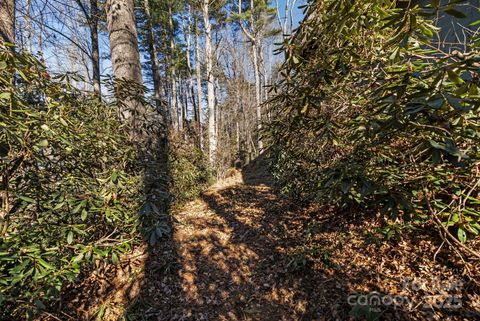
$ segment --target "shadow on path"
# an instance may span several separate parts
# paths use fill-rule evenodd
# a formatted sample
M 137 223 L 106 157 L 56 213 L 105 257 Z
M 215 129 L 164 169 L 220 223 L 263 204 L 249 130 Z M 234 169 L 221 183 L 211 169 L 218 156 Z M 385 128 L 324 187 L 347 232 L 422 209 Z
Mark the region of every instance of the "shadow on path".
M 273 179 L 266 168 L 264 160 L 260 159 L 253 162 L 239 175 L 222 187 L 213 187 L 204 193 L 201 198 L 190 203 L 174 214 L 173 232 L 170 238 L 155 248 L 145 263 L 145 272 L 142 289 L 125 316 L 130 320 L 323 320 L 322 315 L 338 314 L 339 301 L 345 301 L 348 295 L 345 280 L 329 277 L 322 273 L 312 273 L 312 263 L 302 257 L 301 249 L 305 241 L 304 235 L 305 223 L 315 209 L 302 208 L 275 193 L 272 188 Z M 325 288 L 336 288 L 335 293 L 327 293 Z M 322 311 L 328 306 L 333 311 Z
M 425 236 L 419 236 L 413 244 L 425 247 L 425 252 L 414 253 L 406 242 L 394 246 L 376 247 L 372 244 L 366 244 L 362 234 L 369 219 L 365 214 L 339 213 L 333 209 L 323 209 L 314 205 L 298 204 L 275 192 L 272 178 L 265 165 L 266 160 L 256 160 L 235 177 L 204 192 L 202 196 L 173 213 L 173 229 L 170 237 L 153 248 L 145 263 L 142 287 L 125 314 L 124 319 L 135 320 L 353 320 L 350 314 L 352 307 L 348 303 L 349 294 L 358 293 L 392 293 L 401 281 L 401 277 L 412 275 L 425 268 L 424 264 L 435 250 L 435 244 L 426 246 Z M 386 308 L 377 315 L 380 320 L 412 320 L 407 312 Z M 365 311 L 360 309 L 356 315 L 366 317 Z

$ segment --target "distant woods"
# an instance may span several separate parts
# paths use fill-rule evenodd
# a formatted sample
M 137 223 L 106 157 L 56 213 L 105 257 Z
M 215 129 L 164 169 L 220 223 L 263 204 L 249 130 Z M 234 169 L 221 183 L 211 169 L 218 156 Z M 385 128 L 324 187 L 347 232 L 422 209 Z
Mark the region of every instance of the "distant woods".
M 111 75 L 118 79 L 131 80 L 144 87 L 145 96 L 152 101 L 171 133 L 184 131 L 207 156 L 211 166 L 221 172 L 236 161 L 247 162 L 264 150 L 261 133 L 262 123 L 268 120 L 269 87 L 275 81 L 282 56 L 273 55 L 274 50 L 291 34 L 302 13 L 298 6 L 302 3 L 295 0 L 278 1 L 254 0 L 189 1 L 129 0 L 67 0 L 63 1 L 3 0 L 1 8 L 2 38 L 11 43 L 16 41 L 17 47 L 38 55 L 52 70 L 77 74 L 75 85 L 80 89 L 93 92 L 99 97 L 107 95 L 107 89 L 101 86 L 102 78 Z M 141 111 L 134 100 L 121 102 L 123 118 L 133 120 Z M 17 19 L 17 31 L 14 36 L 15 15 Z

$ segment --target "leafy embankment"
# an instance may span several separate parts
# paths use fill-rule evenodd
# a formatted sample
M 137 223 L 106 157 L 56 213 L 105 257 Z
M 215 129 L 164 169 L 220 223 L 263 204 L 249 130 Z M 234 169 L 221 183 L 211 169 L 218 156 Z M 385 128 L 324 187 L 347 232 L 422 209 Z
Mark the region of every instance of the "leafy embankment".
M 52 78 L 46 69 L 32 56 L 26 53 L 13 53 L 9 51 L 1 51 L 0 58 L 1 111 L 0 115 L 2 198 L 2 210 L 0 218 L 0 318 L 29 318 L 57 298 L 64 285 L 77 280 L 83 267 L 95 265 L 103 261 L 118 262 L 121 254 L 131 249 L 141 225 L 138 215 L 138 209 L 146 200 L 142 190 L 143 183 L 142 168 L 137 159 L 137 150 L 130 144 L 126 144 L 127 134 L 117 116 L 117 108 L 99 101 L 93 96 L 82 94 L 69 85 L 74 75 L 66 75 Z
M 480 149 L 480 103 L 478 69 L 480 65 L 478 23 L 469 24 L 464 12 L 476 9 L 468 2 L 456 1 L 457 5 L 434 1 L 423 7 L 406 2 L 390 1 L 311 1 L 305 20 L 294 37 L 283 46 L 287 59 L 281 71 L 281 81 L 273 89 L 277 94 L 270 104 L 274 115 L 264 134 L 269 140 L 275 163 L 275 174 L 282 184 L 283 191 L 308 199 L 322 202 L 326 207 L 349 208 L 362 213 L 371 213 L 383 219 L 388 239 L 400 235 L 402 231 L 414 228 L 437 230 L 443 240 L 465 259 L 464 271 L 479 283 L 476 263 L 480 257 L 477 237 L 480 232 Z M 449 28 L 453 25 L 463 25 L 465 40 L 456 45 Z M 453 43 L 443 44 L 437 39 L 446 39 Z
M 169 198 L 178 203 L 195 197 L 210 180 L 202 154 L 195 149 L 193 143 L 178 144 L 173 140 L 167 157 L 166 136 L 158 114 L 139 95 L 143 90 L 123 81 L 115 81 L 103 85 L 116 89 L 123 101 L 134 98 L 144 102 L 144 118 L 135 129 L 135 135 L 143 137 L 132 142 L 132 131 L 119 116 L 120 104 L 107 104 L 93 95 L 76 90 L 73 85 L 76 75 L 71 74 L 52 76 L 38 60 L 28 53 L 2 49 L 0 53 L 0 161 L 2 206 L 0 216 L 0 319 L 29 319 L 61 303 L 60 298 L 69 286 L 88 277 L 93 270 L 100 271 L 106 266 L 120 262 L 123 256 L 142 244 L 145 239 L 151 244 L 171 230 L 166 212 Z

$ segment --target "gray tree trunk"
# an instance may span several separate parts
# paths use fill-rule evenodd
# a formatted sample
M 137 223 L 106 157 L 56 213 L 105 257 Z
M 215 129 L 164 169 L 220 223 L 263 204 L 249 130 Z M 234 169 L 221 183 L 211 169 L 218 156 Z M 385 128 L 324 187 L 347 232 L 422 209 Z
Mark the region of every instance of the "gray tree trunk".
M 176 65 L 175 45 L 173 37 L 173 28 L 174 28 L 172 15 L 171 4 L 169 7 L 169 26 L 172 33 L 170 41 L 170 46 L 171 58 L 170 65 L 171 97 L 170 106 L 171 110 L 172 120 L 172 125 L 174 129 L 179 130 L 179 116 L 177 100 L 177 88 L 176 79 L 177 77 L 175 63 Z
M 94 91 L 100 98 L 101 94 L 101 90 L 100 67 L 99 42 L 98 35 L 98 23 L 100 14 L 98 8 L 98 4 L 97 0 L 90 0 L 90 13 L 89 24 L 91 43 L 91 50 L 92 72 L 93 83 Z
M 121 80 L 131 81 L 139 85 L 143 84 L 138 46 L 134 12 L 134 0 L 107 0 L 105 8 L 107 19 L 107 25 L 109 36 L 113 74 L 116 79 Z M 138 121 L 138 117 L 143 111 L 143 107 L 134 96 L 126 99 L 124 95 L 129 88 L 124 88 L 120 85 L 116 90 L 117 98 L 123 99 L 122 117 L 132 125 L 134 131 Z
M 255 86 L 256 110 L 256 114 L 258 137 L 258 151 L 260 154 L 263 150 L 263 143 L 261 139 L 260 134 L 262 127 L 262 117 L 261 106 L 262 100 L 261 96 L 262 94 L 260 70 L 260 66 L 259 55 L 257 45 L 255 40 L 252 44 L 252 51 L 254 68 Z
M 186 95 L 185 117 L 185 121 L 186 119 L 188 111 L 188 104 L 190 92 L 190 88 L 192 87 L 193 82 L 192 78 L 191 57 L 190 53 L 191 49 L 191 8 L 189 4 L 188 7 L 187 19 L 186 28 L 184 25 L 184 34 L 186 45 L 186 51 L 187 73 L 187 77 L 185 87 L 186 87 L 185 91 L 186 91 L 185 95 Z
M 24 18 L 25 20 L 25 27 L 27 35 L 27 49 L 29 52 L 33 52 L 32 45 L 32 27 L 31 20 L 30 15 L 31 17 L 32 0 L 27 0 L 26 5 L 26 14 Z M 22 42 L 22 46 L 23 48 L 23 44 Z
M 198 100 L 197 106 L 198 122 L 199 132 L 200 148 L 203 149 L 203 132 L 201 112 L 201 108 L 203 100 L 202 89 L 202 85 L 201 66 L 200 57 L 199 34 L 199 29 L 195 19 L 195 59 L 196 81 L 197 98 Z
M 155 39 L 153 30 L 153 26 L 151 18 L 149 0 L 144 0 L 144 9 L 147 21 L 147 40 L 152 72 L 153 77 L 154 95 L 155 102 L 157 109 L 161 110 L 163 118 L 166 119 L 166 113 L 161 108 L 161 79 L 159 71 L 158 62 L 158 56 L 155 44 Z
M 260 43 L 258 36 L 248 31 L 241 21 L 239 23 L 243 32 L 248 39 L 251 43 L 252 47 L 252 61 L 254 66 L 255 88 L 256 117 L 258 136 L 257 142 L 258 152 L 260 154 L 263 150 L 263 143 L 260 136 L 260 132 L 262 128 L 262 111 L 261 113 L 262 94 L 261 75 L 260 68 L 261 60 L 259 56 L 259 48 L 261 48 Z M 252 13 L 250 17 L 251 28 L 255 30 L 256 22 Z M 238 0 L 238 5 L 239 15 L 243 14 L 242 13 L 242 1 Z M 250 2 L 250 11 L 254 9 L 255 2 L 252 0 Z
M 209 0 L 203 0 L 202 8 L 205 30 L 205 49 L 206 69 L 208 85 L 207 87 L 208 113 L 209 117 L 208 124 L 209 146 L 209 159 L 211 166 L 215 165 L 216 157 L 217 143 L 215 115 L 215 78 L 213 72 L 213 59 L 212 36 L 209 9 Z
M 0 0 L 0 31 L 1 43 L 3 44 L 7 42 L 14 44 L 15 42 L 15 0 Z

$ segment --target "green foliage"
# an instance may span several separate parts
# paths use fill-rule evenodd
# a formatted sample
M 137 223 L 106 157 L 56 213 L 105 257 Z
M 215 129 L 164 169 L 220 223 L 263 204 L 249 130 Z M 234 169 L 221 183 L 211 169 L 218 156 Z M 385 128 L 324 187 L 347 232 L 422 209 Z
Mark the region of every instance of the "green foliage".
M 172 202 L 177 205 L 182 204 L 197 197 L 207 187 L 213 183 L 214 177 L 205 155 L 194 143 L 184 140 L 180 133 L 178 137 L 171 136 L 169 142 L 169 159 L 171 179 L 170 191 Z
M 376 321 L 380 320 L 382 315 L 382 314 L 379 308 L 375 306 L 371 306 L 367 304 L 360 304 L 356 303 L 352 308 L 349 314 L 357 320 Z M 372 296 L 365 295 L 368 301 Z M 374 294 L 376 300 L 378 298 L 378 294 Z
M 388 222 L 385 226 L 381 227 L 374 228 L 373 230 L 365 230 L 364 233 L 365 239 L 367 243 L 374 244 L 379 248 L 384 242 L 393 240 L 397 242 L 401 241 L 403 232 L 406 230 L 408 231 L 416 229 L 411 223 L 403 223 L 401 224 L 392 222 Z
M 255 36 L 269 28 L 269 25 L 273 22 L 276 13 L 275 8 L 272 7 L 270 1 L 262 0 L 255 0 L 253 1 L 248 1 L 242 2 L 241 13 L 239 13 L 238 3 L 234 2 L 233 1 L 231 11 L 236 13 L 230 13 L 229 21 L 237 21 L 241 24 L 245 24 L 250 31 Z M 272 35 L 276 34 L 274 30 Z M 278 33 L 278 30 L 275 31 Z
M 75 281 L 84 268 L 93 267 L 95 262 L 106 261 L 117 264 L 122 253 L 132 248 L 139 229 L 138 209 L 144 201 L 142 167 L 138 164 L 136 148 L 127 142 L 127 134 L 117 116 L 117 108 L 103 103 L 94 97 L 82 94 L 70 86 L 71 74 L 52 78 L 44 67 L 32 56 L 25 53 L 17 54 L 10 51 L 0 51 L 0 117 L 1 183 L 2 210 L 0 217 L 0 318 L 13 318 L 30 317 L 57 299 L 62 288 L 70 282 Z M 14 85 L 13 74 L 18 76 Z
M 453 5 L 443 6 L 434 3 L 426 7 L 412 6 L 402 9 L 396 8 L 396 1 L 332 1 L 311 2 L 308 17 L 297 33 L 283 48 L 287 59 L 281 71 L 281 80 L 273 90 L 278 93 L 272 101 L 274 117 L 265 133 L 276 161 L 276 175 L 283 184 L 284 191 L 342 207 L 355 205 L 363 210 L 374 210 L 394 220 L 421 222 L 439 219 L 462 243 L 480 232 L 478 221 L 480 215 L 479 196 L 480 132 L 479 113 L 480 104 L 478 70 L 479 65 L 478 40 L 473 36 L 469 38 L 461 53 L 451 47 L 436 43 L 436 34 L 446 35 L 432 20 L 439 10 L 448 14 L 454 25 L 461 16 L 461 11 Z M 466 35 L 476 35 L 478 24 L 474 24 Z

